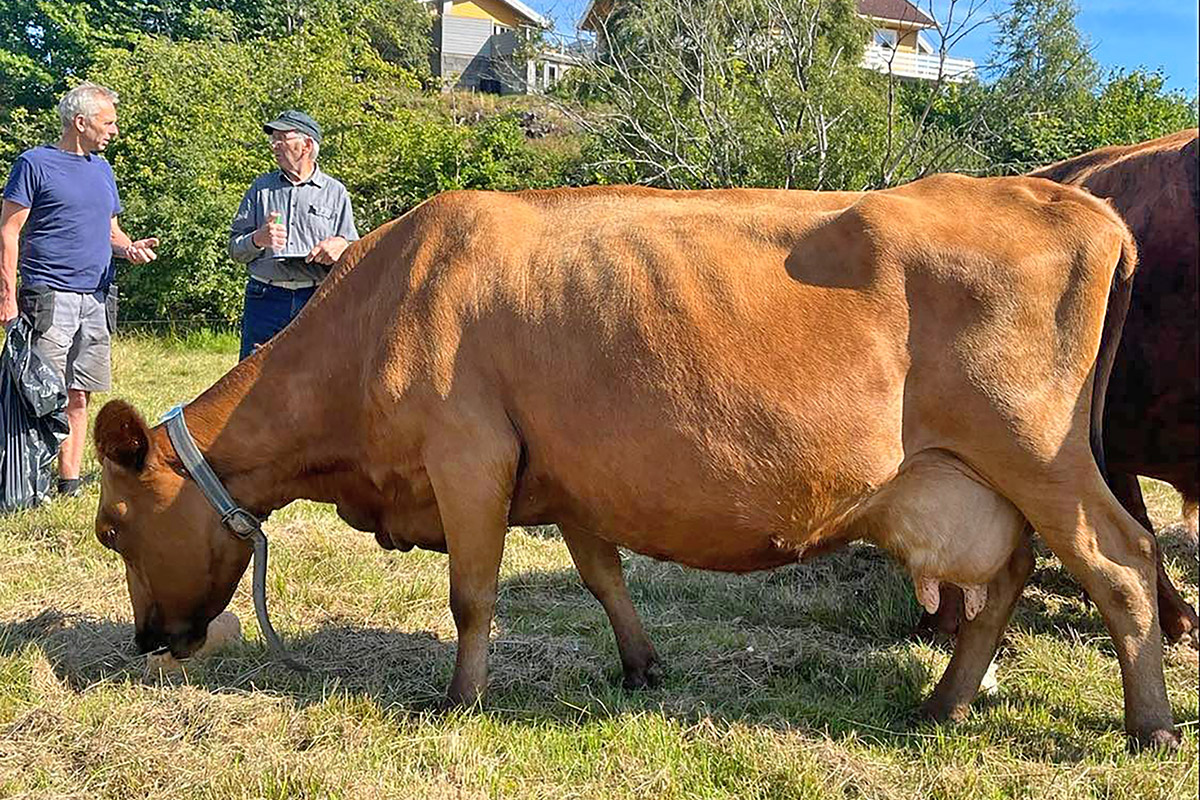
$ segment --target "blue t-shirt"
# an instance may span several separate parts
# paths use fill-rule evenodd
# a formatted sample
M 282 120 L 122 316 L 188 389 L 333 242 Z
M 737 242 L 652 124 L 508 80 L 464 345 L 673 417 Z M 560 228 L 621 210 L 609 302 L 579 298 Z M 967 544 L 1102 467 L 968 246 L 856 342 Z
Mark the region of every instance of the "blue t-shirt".
M 50 144 L 23 152 L 14 164 L 2 198 L 31 209 L 24 229 L 19 264 L 22 281 L 27 284 L 44 284 L 64 291 L 91 292 L 106 287 L 110 279 L 112 218 L 120 213 L 121 205 L 112 170 L 107 161 L 97 154 L 82 156 L 62 151 Z

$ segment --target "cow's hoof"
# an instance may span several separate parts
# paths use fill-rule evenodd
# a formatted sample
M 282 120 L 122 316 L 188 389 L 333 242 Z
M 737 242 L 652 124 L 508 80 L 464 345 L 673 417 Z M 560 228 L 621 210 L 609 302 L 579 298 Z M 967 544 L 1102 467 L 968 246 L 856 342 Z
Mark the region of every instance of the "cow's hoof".
M 1140 733 L 1130 733 L 1129 738 L 1129 745 L 1131 750 L 1138 751 L 1144 750 L 1165 751 L 1175 751 L 1179 749 L 1180 745 L 1179 737 L 1172 728 L 1160 728 Z
M 484 710 L 481 696 L 471 700 L 453 696 L 447 695 L 446 696 L 430 704 L 429 711 L 440 714 L 448 714 L 454 712 L 465 712 L 470 713 Z
M 921 717 L 939 723 L 962 723 L 969 714 L 969 703 L 943 701 L 935 696 L 931 696 L 920 706 L 919 713 Z
M 656 688 L 661 683 L 661 673 L 657 663 L 653 661 L 643 667 L 624 670 L 623 687 L 628 690 L 636 690 L 648 688 Z
M 461 689 L 456 687 L 452 684 L 442 702 L 444 710 L 477 708 L 482 706 L 484 694 L 482 690 L 471 687 Z
M 1161 621 L 1164 636 L 1171 644 L 1183 643 L 1200 650 L 1198 642 L 1198 633 L 1200 633 L 1200 623 L 1197 619 L 1195 612 L 1189 608 L 1186 612 L 1173 615 L 1163 614 Z

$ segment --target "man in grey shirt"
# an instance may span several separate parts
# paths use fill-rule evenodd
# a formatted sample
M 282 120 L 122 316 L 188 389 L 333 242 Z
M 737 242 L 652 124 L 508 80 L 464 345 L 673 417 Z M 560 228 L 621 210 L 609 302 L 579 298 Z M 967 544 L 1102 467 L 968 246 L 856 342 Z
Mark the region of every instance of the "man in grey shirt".
M 321 136 L 320 127 L 310 116 L 298 111 L 285 111 L 275 120 L 263 126 L 280 169 L 259 177 L 246 193 L 230 228 L 229 256 L 249 266 L 242 327 L 240 359 L 244 359 L 285 327 L 313 295 L 317 286 L 352 241 L 358 240 L 349 196 L 343 184 L 322 172 L 317 165 Z

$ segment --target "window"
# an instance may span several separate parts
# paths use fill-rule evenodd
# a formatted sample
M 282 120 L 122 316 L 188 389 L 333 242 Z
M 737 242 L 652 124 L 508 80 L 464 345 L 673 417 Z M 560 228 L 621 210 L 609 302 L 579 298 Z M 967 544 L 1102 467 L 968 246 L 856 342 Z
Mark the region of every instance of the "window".
M 511 32 L 513 28 L 493 21 L 493 35 L 500 35 Z
M 873 41 L 875 45 L 890 49 L 895 49 L 898 41 L 896 30 L 884 29 L 875 29 Z

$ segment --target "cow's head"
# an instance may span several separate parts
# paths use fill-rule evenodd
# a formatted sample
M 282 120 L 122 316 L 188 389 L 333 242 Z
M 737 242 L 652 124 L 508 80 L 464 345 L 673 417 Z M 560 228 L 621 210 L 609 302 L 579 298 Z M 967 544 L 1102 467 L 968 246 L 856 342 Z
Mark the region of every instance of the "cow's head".
M 127 582 L 132 603 L 139 651 L 148 652 L 167 646 L 176 658 L 186 658 L 204 643 L 208 623 L 225 608 L 249 562 L 252 547 L 231 534 L 193 481 L 187 478 L 177 462 L 169 461 L 161 449 L 167 438 L 162 430 L 151 431 L 130 404 L 115 399 L 106 404 L 97 416 L 94 435 L 97 452 L 102 464 L 101 495 L 95 523 L 96 537 L 105 546 L 119 553 L 125 564 Z

